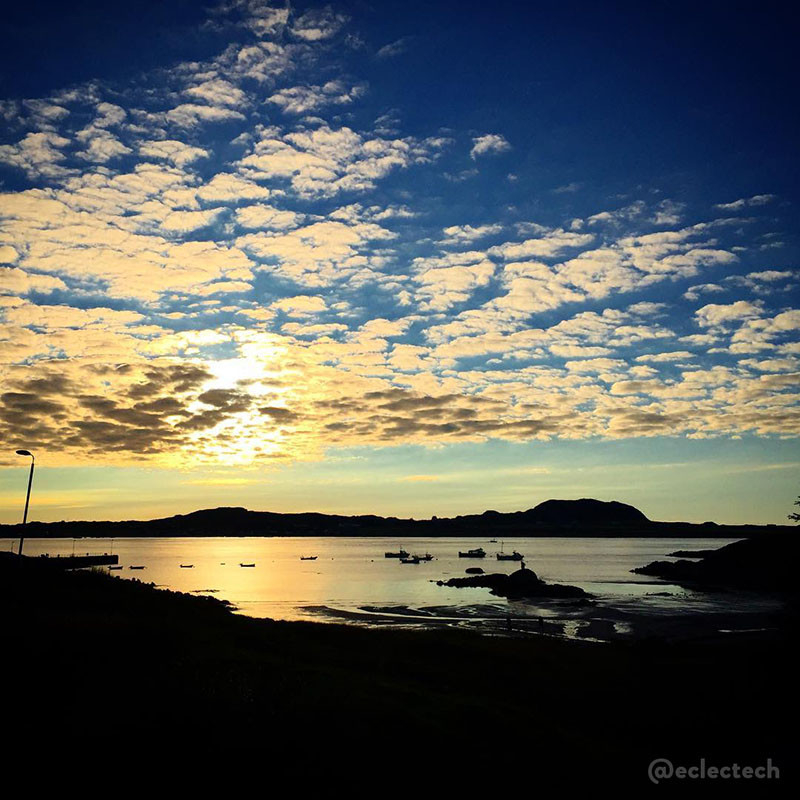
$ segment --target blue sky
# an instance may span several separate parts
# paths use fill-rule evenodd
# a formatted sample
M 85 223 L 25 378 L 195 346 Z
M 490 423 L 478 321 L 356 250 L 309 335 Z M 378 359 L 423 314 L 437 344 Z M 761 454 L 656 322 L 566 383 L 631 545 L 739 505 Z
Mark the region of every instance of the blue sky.
M 798 472 L 798 131 L 788 20 L 771 4 L 731 10 L 720 4 L 646 9 L 634 4 L 400 3 L 275 4 L 235 0 L 207 9 L 182 1 L 109 9 L 87 2 L 76 12 L 36 2 L 10 14 L 11 44 L 0 58 L 0 372 L 0 435 L 11 453 L 0 458 L 0 519 L 17 519 L 22 470 L 13 449 L 34 449 L 39 467 L 34 519 L 142 517 L 225 503 L 260 508 L 424 515 L 525 508 L 550 497 L 594 496 L 633 502 L 653 518 L 779 523 L 792 507 Z

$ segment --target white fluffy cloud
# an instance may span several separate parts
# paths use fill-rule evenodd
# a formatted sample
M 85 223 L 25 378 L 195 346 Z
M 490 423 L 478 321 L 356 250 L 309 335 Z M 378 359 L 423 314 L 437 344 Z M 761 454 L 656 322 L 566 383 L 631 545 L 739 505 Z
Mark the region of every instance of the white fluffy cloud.
M 492 154 L 500 154 L 509 151 L 511 147 L 510 143 L 501 134 L 485 134 L 473 138 L 473 146 L 470 151 L 470 156 L 474 160 L 481 156 Z
M 383 68 L 410 43 L 403 38 L 377 49 L 360 40 L 336 5 L 301 11 L 259 0 L 231 0 L 218 9 L 208 28 L 230 42 L 215 56 L 142 75 L 130 91 L 96 81 L 42 98 L 0 105 L 10 128 L 0 158 L 12 176 L 0 196 L 0 436 L 23 429 L 77 457 L 94 440 L 122 459 L 250 460 L 254 457 L 310 458 L 338 445 L 433 444 L 461 440 L 651 436 L 798 435 L 796 406 L 800 312 L 791 307 L 797 272 L 781 251 L 776 198 L 766 193 L 719 204 L 716 220 L 653 187 L 591 205 L 589 181 L 574 180 L 556 189 L 522 184 L 529 152 L 497 133 L 471 134 L 453 128 L 409 135 L 402 109 L 389 108 L 368 89 L 367 75 L 350 76 L 342 68 Z M 38 430 L 25 428 L 32 402 L 51 386 Z M 471 139 L 469 169 L 456 144 Z M 505 172 L 487 188 L 493 165 Z

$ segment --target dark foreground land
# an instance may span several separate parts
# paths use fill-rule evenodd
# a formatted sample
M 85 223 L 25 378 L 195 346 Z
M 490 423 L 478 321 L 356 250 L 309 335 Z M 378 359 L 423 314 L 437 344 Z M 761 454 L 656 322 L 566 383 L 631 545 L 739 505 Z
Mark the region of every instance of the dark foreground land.
M 677 764 L 762 764 L 770 757 L 780 768 L 784 787 L 793 776 L 794 737 L 785 732 L 797 719 L 793 615 L 779 631 L 697 642 L 578 643 L 537 636 L 488 637 L 461 631 L 370 630 L 329 624 L 271 622 L 234 615 L 218 600 L 175 593 L 89 571 L 70 573 L 41 569 L 9 557 L 0 559 L 0 605 L 2 620 L 3 729 L 14 734 L 14 752 L 58 750 L 92 755 L 111 750 L 123 770 L 132 752 L 191 753 L 195 764 L 203 762 L 203 752 L 270 753 L 272 765 L 303 764 L 312 771 L 322 758 L 344 759 L 357 776 L 379 768 L 391 784 L 405 764 L 432 763 L 452 777 L 488 774 L 505 786 L 508 780 L 581 782 L 600 787 L 618 783 L 649 785 L 646 768 L 653 758 L 670 758 Z

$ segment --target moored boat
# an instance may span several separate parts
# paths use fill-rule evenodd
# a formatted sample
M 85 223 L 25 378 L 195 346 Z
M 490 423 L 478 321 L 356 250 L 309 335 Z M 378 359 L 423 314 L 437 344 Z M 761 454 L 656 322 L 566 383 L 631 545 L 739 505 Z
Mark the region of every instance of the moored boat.
M 401 564 L 419 564 L 421 559 L 417 556 L 412 556 L 408 557 L 399 559 Z
M 504 542 L 501 546 L 501 551 L 495 555 L 498 561 L 523 561 L 524 556 L 515 550 L 510 554 L 504 553 Z
M 461 558 L 483 558 L 486 556 L 486 552 L 480 547 L 464 551 L 459 551 L 458 555 Z
M 385 558 L 395 558 L 402 559 L 409 558 L 410 554 L 401 547 L 400 551 L 394 552 L 390 552 L 392 551 L 385 552 Z

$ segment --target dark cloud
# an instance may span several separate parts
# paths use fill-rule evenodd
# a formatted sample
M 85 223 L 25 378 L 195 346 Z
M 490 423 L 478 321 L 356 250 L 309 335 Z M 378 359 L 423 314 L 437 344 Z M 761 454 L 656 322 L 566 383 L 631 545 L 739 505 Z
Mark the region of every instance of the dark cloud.
M 194 431 L 209 429 L 251 405 L 251 398 L 237 391 L 213 390 L 197 396 L 197 391 L 212 376 L 206 369 L 192 365 L 162 365 L 144 367 L 144 381 L 129 383 L 137 375 L 131 365 L 87 365 L 73 378 L 46 371 L 34 377 L 24 377 L 0 396 L 0 438 L 27 447 L 59 452 L 74 450 L 81 454 L 97 451 L 146 455 L 190 446 L 187 436 Z M 207 403 L 213 402 L 214 408 L 195 413 L 188 408 L 200 398 Z M 85 387 L 98 385 L 97 376 L 103 379 L 99 384 L 108 388 L 108 394 L 85 391 Z M 117 380 L 105 380 L 113 375 Z
M 206 368 L 193 365 L 175 365 L 161 369 L 151 369 L 144 372 L 147 380 L 131 388 L 128 393 L 131 398 L 141 398 L 148 397 L 168 389 L 180 393 L 190 391 L 199 387 L 212 377 Z
M 41 398 L 39 395 L 27 392 L 6 392 L 0 396 L 0 415 L 34 414 L 41 415 L 52 414 L 61 410 L 61 406 L 56 402 Z
M 277 422 L 282 423 L 289 423 L 298 419 L 299 415 L 287 408 L 271 406 L 265 406 L 258 409 L 259 412 L 270 417 Z
M 222 389 L 212 389 L 199 395 L 197 399 L 201 402 L 232 413 L 240 411 L 245 411 L 249 409 L 251 402 L 250 396 L 236 390 Z

